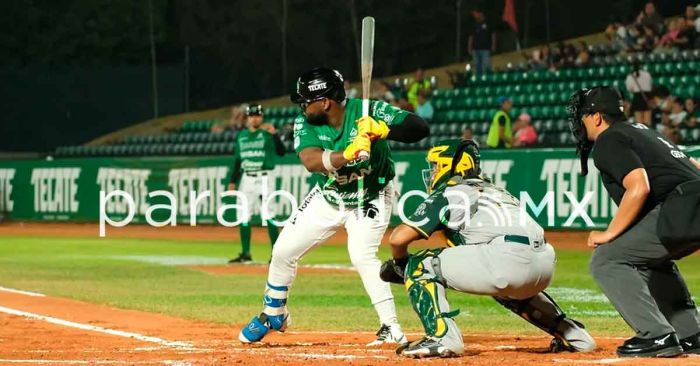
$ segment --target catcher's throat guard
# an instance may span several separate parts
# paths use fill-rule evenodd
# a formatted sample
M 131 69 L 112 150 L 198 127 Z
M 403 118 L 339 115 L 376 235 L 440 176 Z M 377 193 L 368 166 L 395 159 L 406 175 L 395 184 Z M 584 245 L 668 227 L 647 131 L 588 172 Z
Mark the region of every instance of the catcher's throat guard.
M 583 116 L 592 112 L 590 109 L 584 107 L 585 99 L 592 89 L 580 89 L 570 97 L 567 107 L 567 109 L 569 116 L 569 128 L 576 142 L 576 154 L 580 157 L 581 167 L 581 175 L 587 175 L 588 171 L 588 166 L 587 162 L 593 145 L 593 142 L 588 139 L 586 128 L 582 121 Z

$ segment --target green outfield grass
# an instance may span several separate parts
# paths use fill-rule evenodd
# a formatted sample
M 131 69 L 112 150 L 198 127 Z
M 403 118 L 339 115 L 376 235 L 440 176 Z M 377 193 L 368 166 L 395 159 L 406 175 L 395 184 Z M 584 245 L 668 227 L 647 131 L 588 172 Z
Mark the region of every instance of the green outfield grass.
M 0 237 L 0 286 L 33 291 L 122 308 L 149 311 L 185 318 L 224 323 L 243 323 L 260 310 L 266 276 L 262 274 L 213 275 L 186 268 L 182 264 L 222 264 L 240 248 L 232 243 L 123 239 Z M 289 305 L 293 315 L 295 330 L 377 330 L 377 320 L 357 273 L 343 273 L 307 273 L 299 276 L 292 290 Z M 586 323 L 593 333 L 601 335 L 631 335 L 630 331 L 598 289 L 588 274 L 587 265 L 589 253 L 559 250 L 555 281 L 549 291 L 569 314 Z M 537 334 L 537 330 L 506 310 L 489 298 L 450 292 L 448 297 L 454 307 L 463 311 L 456 319 L 465 332 L 479 332 L 492 331 Z M 330 264 L 349 265 L 346 247 L 329 245 L 316 248 L 303 260 L 303 264 Z M 400 319 L 408 330 L 420 330 L 420 324 L 412 311 L 402 287 L 393 286 Z M 700 292 L 700 256 L 682 260 L 680 266 L 692 292 Z M 270 251 L 269 245 L 253 245 L 253 258 L 266 261 Z M 381 258 L 388 258 L 388 252 L 382 247 Z

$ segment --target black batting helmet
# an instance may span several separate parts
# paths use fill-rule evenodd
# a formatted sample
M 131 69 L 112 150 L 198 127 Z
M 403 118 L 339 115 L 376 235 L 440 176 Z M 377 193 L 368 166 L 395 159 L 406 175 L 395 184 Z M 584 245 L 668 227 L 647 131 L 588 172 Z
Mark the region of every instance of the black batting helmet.
M 246 109 L 246 114 L 247 116 L 256 115 L 263 115 L 264 113 L 263 108 L 262 106 L 258 104 L 253 104 L 255 105 L 249 105 Z
M 296 104 L 304 103 L 308 103 L 325 98 L 331 99 L 340 102 L 344 101 L 346 97 L 344 88 L 342 75 L 337 71 L 329 68 L 321 67 L 316 67 L 304 73 L 298 78 L 295 91 L 290 96 L 291 101 Z

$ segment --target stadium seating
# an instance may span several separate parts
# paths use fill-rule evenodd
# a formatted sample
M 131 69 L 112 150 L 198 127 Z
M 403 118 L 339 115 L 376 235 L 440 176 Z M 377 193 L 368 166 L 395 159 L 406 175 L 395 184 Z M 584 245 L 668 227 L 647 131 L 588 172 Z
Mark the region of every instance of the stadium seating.
M 496 100 L 498 96 L 510 96 L 513 100 L 515 108 L 511 114 L 514 118 L 521 112 L 528 112 L 531 116 L 535 127 L 539 133 L 540 146 L 569 146 L 574 142 L 564 135 L 568 129 L 566 120 L 567 116 L 565 106 L 573 91 L 580 88 L 604 84 L 616 86 L 625 94 L 624 79 L 631 70 L 630 63 L 636 59 L 642 61 L 653 76 L 656 85 L 666 85 L 674 94 L 684 98 L 698 96 L 700 80 L 700 49 L 670 54 L 658 54 L 623 56 L 600 56 L 596 66 L 565 69 L 554 71 L 545 70 L 521 71 L 516 69 L 507 71 L 472 77 L 466 87 L 449 90 L 445 89 L 434 91 L 432 102 L 436 110 L 431 130 L 434 135 L 455 137 L 461 135 L 449 132 L 470 126 L 478 140 L 483 141 L 488 131 L 490 119 L 498 107 Z M 697 135 L 696 128 L 680 132 L 685 142 L 692 143 Z
M 671 53 L 655 53 L 624 56 L 618 54 L 612 45 L 590 45 L 593 66 L 587 67 L 563 69 L 555 71 L 541 70 L 523 71 L 518 66 L 502 72 L 470 77 L 468 85 L 460 88 L 435 90 L 432 97 L 435 113 L 431 126 L 431 137 L 420 142 L 412 144 L 391 143 L 392 148 L 404 150 L 424 149 L 440 139 L 458 137 L 465 127 L 471 128 L 477 140 L 483 142 L 488 132 L 491 118 L 498 107 L 496 98 L 507 95 L 513 99 L 514 109 L 510 114 L 515 118 L 521 111 L 531 114 L 533 124 L 539 134 L 539 146 L 571 146 L 573 141 L 568 131 L 566 104 L 573 91 L 580 88 L 604 84 L 615 86 L 625 92 L 624 79 L 631 70 L 631 63 L 636 60 L 641 61 L 654 78 L 655 85 L 665 85 L 676 95 L 682 97 L 698 97 L 700 93 L 700 49 Z M 77 146 L 59 147 L 55 152 L 58 157 L 179 155 L 206 155 L 229 154 L 233 151 L 236 133 L 232 131 L 217 133 L 210 132 L 216 120 L 185 121 L 179 131 L 155 135 L 133 135 L 116 144 L 99 146 Z M 264 120 L 278 128 L 293 121 L 300 112 L 298 106 L 267 107 Z M 685 143 L 700 143 L 700 128 L 681 129 L 680 133 Z

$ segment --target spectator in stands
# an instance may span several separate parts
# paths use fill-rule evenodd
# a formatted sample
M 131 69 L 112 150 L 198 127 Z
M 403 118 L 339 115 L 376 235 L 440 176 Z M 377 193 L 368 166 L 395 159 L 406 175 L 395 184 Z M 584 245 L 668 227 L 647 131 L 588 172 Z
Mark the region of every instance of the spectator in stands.
M 376 85 L 373 91 L 373 98 L 385 101 L 385 102 L 392 103 L 396 101 L 396 99 L 392 91 L 391 92 L 391 87 L 389 83 L 385 81 L 381 80 L 377 80 Z
M 500 108 L 493 116 L 486 143 L 490 148 L 510 148 L 513 142 L 512 123 L 511 118 L 509 114 L 513 107 L 513 103 L 511 99 L 507 97 L 501 96 L 498 101 Z
M 674 125 L 670 117 L 670 111 L 663 111 L 662 114 L 661 121 L 656 127 L 657 131 L 665 136 L 672 142 L 676 144 L 680 142 L 680 135 L 678 127 Z
M 560 63 L 559 68 L 563 68 L 574 67 L 575 63 L 578 56 L 578 53 L 575 46 L 568 43 L 563 45 L 561 65 Z
M 680 126 L 685 120 L 687 116 L 688 112 L 684 109 L 684 105 L 680 98 L 673 96 L 675 97 L 671 97 L 670 106 L 670 111 L 669 118 L 673 126 L 676 127 Z
M 632 46 L 632 43 L 629 36 L 627 26 L 618 21 L 612 23 L 606 28 L 605 33 L 609 41 L 613 43 L 618 49 L 622 50 L 626 50 Z
M 424 73 L 422 69 L 418 68 L 415 72 L 415 77 L 413 81 L 408 85 L 407 92 L 407 98 L 415 110 L 418 105 L 418 95 L 422 92 L 430 93 L 432 86 L 429 80 L 424 77 Z
M 654 30 L 655 34 L 662 34 L 664 27 L 664 22 L 663 18 L 659 15 L 653 2 L 650 1 L 645 4 L 644 10 L 637 16 L 635 24 L 642 26 L 642 27 L 647 26 Z
M 653 82 L 651 75 L 647 71 L 642 69 L 639 59 L 633 62 L 633 69 L 631 73 L 627 75 L 625 82 L 626 89 L 633 95 L 631 108 L 634 115 L 634 119 L 638 122 L 650 126 L 651 124 L 651 110 L 649 103 L 650 94 L 652 90 Z
M 542 54 L 542 49 L 536 49 L 532 51 L 532 55 L 529 59 L 529 68 L 535 70 L 540 70 L 548 68 L 548 60 L 545 60 Z
M 590 59 L 590 54 L 589 52 L 587 43 L 583 41 L 582 40 L 579 44 L 578 53 L 574 63 L 578 67 L 584 67 L 589 65 L 591 60 Z
M 654 127 L 658 126 L 662 121 L 663 112 L 668 112 L 670 107 L 669 100 L 670 94 L 668 88 L 662 85 L 660 85 L 653 88 L 651 93 L 652 97 L 650 100 L 650 107 L 652 111 L 651 122 L 651 126 Z
M 634 119 L 632 110 L 631 106 L 632 104 L 629 100 L 625 99 L 623 99 L 623 112 L 627 120 L 631 122 L 635 122 Z
M 407 97 L 402 95 L 398 100 L 397 102 L 397 106 L 401 109 L 411 112 L 412 112 L 416 111 L 412 104 L 408 101 Z
M 664 51 L 667 50 L 676 50 L 679 48 L 683 48 L 688 43 L 688 39 L 687 34 L 683 33 L 684 27 L 684 21 L 680 18 L 674 18 L 669 21 L 669 25 L 667 33 L 662 36 L 657 43 L 656 48 L 658 50 Z
M 659 40 L 658 36 L 652 28 L 647 26 L 643 26 L 639 31 L 635 30 L 635 33 L 637 33 L 634 44 L 632 48 L 635 51 L 647 53 L 652 52 L 655 48 Z M 639 27 L 635 27 L 636 30 Z
M 423 89 L 418 95 L 418 105 L 416 108 L 416 114 L 421 117 L 427 121 L 432 121 L 434 114 L 434 109 L 428 97 L 429 92 Z
M 694 22 L 694 27 L 696 34 L 695 42 L 694 47 L 696 48 L 700 48 L 700 37 L 696 36 L 700 33 L 700 16 L 698 16 L 700 11 L 700 4 L 694 8 L 694 12 L 696 16 Z
M 517 118 L 514 123 L 515 138 L 513 142 L 513 147 L 523 147 L 532 146 L 536 144 L 538 139 L 538 135 L 536 130 L 531 124 L 531 116 L 528 114 L 523 112 Z
M 697 126 L 698 120 L 700 120 L 700 110 L 697 106 L 696 101 L 692 98 L 687 98 L 685 101 L 685 109 L 687 113 L 686 119 L 684 123 L 685 127 L 693 128 Z
M 344 87 L 346 94 L 347 98 L 357 98 L 358 94 L 358 90 L 356 88 L 352 87 L 350 82 L 348 79 L 344 79 Z
M 465 127 L 462 132 L 462 139 L 469 139 L 473 140 L 474 138 L 473 130 L 471 128 L 467 127 Z
M 496 46 L 496 38 L 495 34 L 487 23 L 483 13 L 481 10 L 478 9 L 471 12 L 475 22 L 473 35 L 472 33 L 468 40 L 468 51 L 473 56 L 475 65 L 475 71 L 476 75 L 486 74 L 491 72 L 491 53 L 495 52 Z

